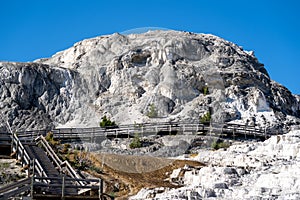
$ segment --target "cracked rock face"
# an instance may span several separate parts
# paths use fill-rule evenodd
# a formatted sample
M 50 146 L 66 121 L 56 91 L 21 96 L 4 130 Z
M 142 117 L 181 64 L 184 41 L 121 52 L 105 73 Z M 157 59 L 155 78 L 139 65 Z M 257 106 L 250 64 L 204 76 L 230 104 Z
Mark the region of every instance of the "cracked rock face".
M 199 122 L 199 118 L 208 111 L 212 111 L 212 117 L 215 122 L 233 121 L 255 125 L 267 125 L 281 130 L 288 119 L 290 123 L 298 123 L 296 117 L 300 117 L 299 108 L 299 97 L 294 96 L 288 89 L 271 80 L 263 65 L 256 59 L 252 52 L 245 51 L 239 46 L 212 35 L 170 31 L 151 31 L 143 34 L 120 35 L 116 34 L 98 37 L 81 41 L 65 51 L 59 52 L 50 58 L 37 60 L 31 63 L 14 63 L 4 62 L 0 63 L 1 91 L 0 109 L 2 113 L 2 123 L 7 120 L 14 130 L 25 129 L 48 128 L 59 126 L 97 126 L 103 115 L 107 115 L 118 123 L 126 123 L 160 121 L 180 121 Z
M 70 107 L 70 102 L 71 98 L 70 91 L 73 86 L 74 73 L 70 70 L 66 70 L 58 67 L 51 67 L 47 65 L 35 63 L 0 63 L 0 75 L 1 79 L 0 90 L 1 95 L 0 103 L 1 117 L 3 126 L 7 121 L 14 129 L 19 128 L 29 129 L 46 128 L 51 128 L 54 126 L 53 121 L 60 121 L 65 122 L 71 118 L 64 119 L 63 115 L 63 111 Z

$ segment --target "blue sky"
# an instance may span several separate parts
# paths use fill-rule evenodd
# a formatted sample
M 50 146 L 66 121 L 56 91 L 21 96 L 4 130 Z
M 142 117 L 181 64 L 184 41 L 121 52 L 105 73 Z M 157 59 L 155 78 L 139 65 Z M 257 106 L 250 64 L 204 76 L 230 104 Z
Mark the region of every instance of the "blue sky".
M 264 63 L 272 79 L 284 85 L 294 93 L 300 94 L 300 71 L 298 59 L 300 59 L 300 1 L 294 0 L 277 1 L 273 0 L 255 0 L 249 1 L 231 0 L 198 0 L 172 1 L 162 0 L 140 1 L 88 0 L 0 0 L 0 61 L 30 61 L 44 57 L 49 57 L 58 51 L 68 48 L 78 41 L 100 35 L 120 32 L 139 27 L 162 27 L 177 30 L 182 30 L 200 33 L 211 33 L 242 46 L 247 50 L 254 50 L 260 62 Z

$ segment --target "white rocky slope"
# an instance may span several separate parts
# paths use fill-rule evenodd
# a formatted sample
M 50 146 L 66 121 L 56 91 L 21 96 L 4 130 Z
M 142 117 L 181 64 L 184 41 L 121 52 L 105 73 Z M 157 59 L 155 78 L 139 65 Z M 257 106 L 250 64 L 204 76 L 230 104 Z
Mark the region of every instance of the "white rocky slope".
M 298 124 L 296 117 L 300 117 L 299 108 L 299 100 L 286 88 L 271 80 L 263 65 L 259 63 L 253 53 L 245 51 L 239 46 L 212 35 L 173 31 L 151 31 L 143 34 L 120 35 L 116 34 L 87 39 L 77 43 L 72 47 L 56 54 L 52 58 L 38 60 L 32 63 L 0 63 L 0 92 L 0 109 L 4 119 L 8 121 L 14 129 L 27 128 L 40 128 L 60 126 L 97 126 L 103 115 L 107 115 L 118 123 L 126 123 L 160 121 L 180 121 L 199 122 L 199 117 L 209 111 L 213 111 L 213 118 L 216 122 L 231 121 L 263 126 L 265 125 L 282 130 L 285 124 Z M 149 119 L 149 108 L 154 108 L 154 115 Z M 209 95 L 204 95 L 206 84 L 209 91 Z
M 183 180 L 185 186 L 178 189 L 168 189 L 164 188 L 156 189 L 144 189 L 130 199 L 165 199 L 253 199 L 300 199 L 300 131 L 296 130 L 284 135 L 274 136 L 263 142 L 249 142 L 242 144 L 237 144 L 230 147 L 226 151 L 222 149 L 215 151 L 203 150 L 193 159 L 202 162 L 207 163 L 207 167 L 204 167 L 199 170 L 193 169 L 184 173 Z

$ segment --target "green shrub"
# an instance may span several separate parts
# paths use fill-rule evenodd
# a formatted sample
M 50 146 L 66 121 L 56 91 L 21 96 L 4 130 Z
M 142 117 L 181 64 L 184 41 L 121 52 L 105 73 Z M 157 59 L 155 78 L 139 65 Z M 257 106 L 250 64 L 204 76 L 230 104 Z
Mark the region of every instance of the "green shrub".
M 139 134 L 135 134 L 135 136 L 129 146 L 131 149 L 140 148 L 142 147 L 142 143 L 140 139 Z
M 230 147 L 230 144 L 225 142 L 222 142 L 218 144 L 218 147 L 221 148 L 226 148 Z
M 154 118 L 158 116 L 158 114 L 154 104 L 150 104 L 148 108 L 149 112 L 148 110 L 147 116 L 150 118 Z
M 45 137 L 46 141 L 53 147 L 58 146 L 56 145 L 60 145 L 60 141 L 55 140 L 54 137 L 54 136 L 52 132 L 48 132 L 46 136 Z
M 116 123 L 113 121 L 112 121 L 105 116 L 103 118 L 102 116 L 102 121 L 100 123 L 100 127 L 105 128 L 105 127 L 116 126 Z
M 203 94 L 205 95 L 209 94 L 209 91 L 207 86 L 204 86 L 203 89 Z
M 75 167 L 76 168 L 80 170 L 84 170 L 89 169 L 89 168 L 91 165 L 92 164 L 90 160 L 88 159 L 87 154 L 80 152 L 76 152 L 76 155 L 74 150 L 74 159 L 73 163 Z
M 8 163 L 0 163 L 0 170 L 9 168 L 10 164 Z
M 200 122 L 203 123 L 209 123 L 211 119 L 211 115 L 210 112 L 207 112 L 207 113 L 203 115 L 200 119 Z
M 45 138 L 49 143 L 52 139 L 53 141 L 53 133 L 52 132 L 48 132 L 46 136 L 45 137 Z
M 225 149 L 229 147 L 231 145 L 229 143 L 225 142 L 221 141 L 223 142 L 219 141 L 215 141 L 211 144 L 211 148 L 217 150 L 221 148 L 225 148 Z
M 72 146 L 70 144 L 66 143 L 63 145 L 63 148 L 61 152 L 62 153 L 64 154 L 69 153 L 69 148 Z
M 102 174 L 103 172 L 104 171 L 100 168 L 93 165 L 91 166 L 90 166 L 89 170 L 90 168 L 90 170 L 95 172 L 99 174 Z

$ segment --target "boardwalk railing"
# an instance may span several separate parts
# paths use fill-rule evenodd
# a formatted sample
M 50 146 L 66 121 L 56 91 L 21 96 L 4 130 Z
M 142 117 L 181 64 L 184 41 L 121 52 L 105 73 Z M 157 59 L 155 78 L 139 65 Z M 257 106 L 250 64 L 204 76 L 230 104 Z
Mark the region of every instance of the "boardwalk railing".
M 0 188 L 0 199 L 8 199 L 17 195 L 30 190 L 30 186 L 31 180 L 30 178 L 26 178 L 26 179 L 21 180 L 12 184 L 10 184 Z
M 109 138 L 128 137 L 133 137 L 137 133 L 142 136 L 156 135 L 179 134 L 193 134 L 210 133 L 221 135 L 225 135 L 233 138 L 242 136 L 246 138 L 248 137 L 259 138 L 266 138 L 273 134 L 268 131 L 266 134 L 266 128 L 262 129 L 264 128 L 254 126 L 237 124 L 229 123 L 204 123 L 167 122 L 163 123 L 152 123 L 134 124 L 120 125 L 117 127 L 111 127 L 103 128 L 99 127 L 83 128 L 64 128 L 54 129 L 50 131 L 54 134 L 54 138 L 63 141 L 73 142 L 79 141 L 94 142 L 100 139 L 100 141 Z M 34 131 L 21 132 L 17 133 L 22 136 L 22 138 L 33 136 L 39 134 L 45 136 L 47 132 L 46 130 L 38 130 L 35 134 Z
M 10 197 L 14 197 L 18 194 L 23 193 L 27 191 L 30 192 L 32 198 L 40 196 L 47 197 L 55 197 L 58 199 L 62 199 L 67 196 L 70 197 L 77 197 L 87 192 L 93 191 L 94 195 L 94 199 L 102 199 L 103 193 L 103 179 L 78 179 L 66 177 L 65 176 L 59 177 L 55 177 L 39 176 L 35 175 L 33 176 L 5 186 L 0 188 L 0 199 L 9 199 Z M 78 185 L 70 184 L 76 182 L 86 182 L 86 185 Z M 75 189 L 76 193 L 70 191 L 68 188 Z M 50 191 L 57 191 L 54 193 Z
M 74 170 L 68 161 L 61 161 L 61 160 L 57 155 L 49 144 L 44 137 L 42 135 L 37 138 L 36 137 L 37 144 L 43 145 L 42 146 L 48 156 L 52 161 L 55 167 L 58 168 L 59 171 L 69 176 L 74 179 L 81 179 L 80 175 Z M 82 186 L 86 184 L 82 181 L 78 181 L 80 182 L 77 182 L 75 183 Z
M 31 187 L 32 193 L 35 191 L 40 191 L 45 194 L 42 195 L 47 195 L 47 191 L 48 191 L 50 187 L 56 191 L 60 191 L 57 193 L 52 195 L 63 198 L 66 196 L 79 196 L 77 195 L 88 191 L 93 191 L 98 194 L 98 197 L 100 200 L 103 193 L 103 180 L 101 179 L 83 179 L 64 177 L 66 176 L 58 177 L 44 177 L 34 176 L 31 183 Z M 84 185 L 79 185 L 69 184 L 74 182 L 85 182 L 88 184 Z M 76 191 L 80 191 L 77 193 L 71 193 L 66 190 L 68 188 L 76 189 Z M 49 185 L 44 183 L 46 182 L 55 183 Z M 36 195 L 32 194 L 34 195 L 32 196 L 38 196 Z
M 72 168 L 68 161 L 61 161 L 54 151 L 42 135 L 38 136 L 35 140 L 30 139 L 27 137 L 23 137 L 21 141 L 17 135 L 18 134 L 12 133 L 12 151 L 16 157 L 16 159 L 20 160 L 22 165 L 26 171 L 28 177 L 32 176 L 31 177 L 31 183 L 34 183 L 38 185 L 43 185 L 49 187 L 58 187 L 57 184 L 64 188 L 68 188 L 68 187 L 85 189 L 84 191 L 95 189 L 96 186 L 92 185 L 94 181 L 100 184 L 96 187 L 101 189 L 101 193 L 98 195 L 103 195 L 103 184 L 102 180 L 90 179 L 82 179 L 78 173 Z M 62 182 L 60 181 L 52 182 L 56 180 L 60 180 L 60 177 L 49 177 L 45 170 L 42 166 L 41 161 L 35 158 L 29 157 L 36 155 L 31 152 L 31 155 L 24 147 L 28 145 L 38 145 L 42 146 L 49 158 L 54 163 L 54 167 L 58 169 L 64 176 L 64 181 Z M 20 181 L 0 189 L 2 196 L 0 195 L 1 200 L 3 196 L 6 199 L 12 197 L 21 193 L 29 190 L 28 183 L 29 178 L 25 180 L 27 181 Z M 80 195 L 80 191 L 77 193 L 71 195 Z M 33 193 L 33 185 L 31 185 L 31 189 Z M 21 183 L 22 187 L 23 188 L 19 188 Z M 27 150 L 31 151 L 28 147 Z M 64 196 L 64 193 L 61 194 Z M 66 180 L 67 182 L 63 182 Z
M 137 133 L 141 136 L 157 135 L 178 134 L 192 134 L 211 133 L 221 135 L 226 135 L 230 137 L 243 136 L 248 137 L 267 138 L 271 133 L 266 134 L 266 130 L 254 126 L 250 126 L 237 124 L 228 124 L 230 123 L 221 124 L 213 123 L 215 124 L 185 123 L 156 123 L 151 124 L 145 123 L 147 124 L 135 124 L 121 125 L 116 128 L 103 128 L 99 127 L 87 128 L 66 128 L 56 129 L 52 130 L 54 137 L 59 140 L 67 140 L 74 141 L 81 140 L 93 142 L 95 141 L 95 138 L 104 138 L 133 137 Z
M 28 153 L 24 147 L 24 146 L 15 133 L 13 133 L 12 136 L 12 150 L 13 154 L 15 154 L 17 160 L 20 160 L 21 162 L 22 167 L 23 167 L 27 166 L 25 167 L 29 168 L 32 162 L 30 157 Z M 29 176 L 30 174 L 29 170 L 26 170 L 27 175 Z
M 202 134 L 207 133 L 217 135 L 221 137 L 240 138 L 249 138 L 266 139 L 274 134 L 266 131 L 268 129 L 255 126 L 246 125 L 229 123 L 205 123 L 165 122 L 163 123 L 152 123 L 134 124 L 120 125 L 117 127 L 111 127 L 103 128 L 99 127 L 83 128 L 63 128 L 55 129 L 51 130 L 54 138 L 64 142 L 78 142 L 82 141 L 94 143 L 98 143 L 108 138 L 134 137 L 137 133 L 141 136 L 159 135 L 186 134 Z M 35 134 L 34 131 L 19 132 L 18 135 L 22 136 L 22 140 L 29 139 L 39 134 L 44 136 L 48 133 L 46 130 L 38 130 Z

